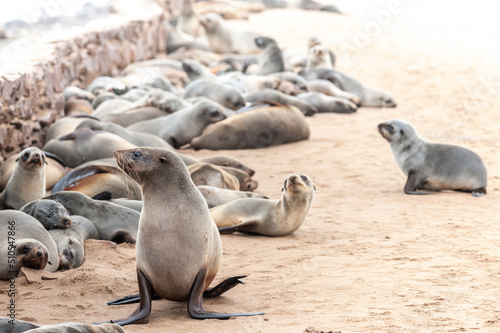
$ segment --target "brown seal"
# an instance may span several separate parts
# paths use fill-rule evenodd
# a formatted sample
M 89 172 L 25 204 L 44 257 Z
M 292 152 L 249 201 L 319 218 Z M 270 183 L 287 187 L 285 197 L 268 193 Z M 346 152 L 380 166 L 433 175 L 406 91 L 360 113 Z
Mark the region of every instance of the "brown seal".
M 141 213 L 139 231 L 136 246 L 137 270 L 140 304 L 135 312 L 125 319 L 116 320 L 112 322 L 122 325 L 147 321 L 151 311 L 151 301 L 154 294 L 161 298 L 176 301 L 187 301 L 189 315 L 196 319 L 225 319 L 236 316 L 256 315 L 258 313 L 219 313 L 205 310 L 202 304 L 203 297 L 216 297 L 240 283 L 241 276 L 227 279 L 213 289 L 207 289 L 215 277 L 219 268 L 222 254 L 221 241 L 217 228 L 211 217 L 204 199 L 193 183 L 184 163 L 175 153 L 164 149 L 144 148 L 116 151 L 119 166 L 141 185 L 144 199 L 144 207 Z M 111 303 L 118 304 L 129 302 L 130 298 Z M 137 296 L 133 296 L 132 300 L 137 300 Z
M 30 238 L 16 239 L 15 243 L 7 244 L 7 236 L 0 244 L 0 257 L 4 259 L 0 263 L 0 280 L 8 280 L 17 275 L 21 267 L 27 267 L 35 269 L 43 269 L 47 266 L 48 260 L 48 250 L 40 241 Z M 8 224 L 4 227 L 7 228 Z
M 201 162 L 190 165 L 187 167 L 192 180 L 195 185 L 205 185 L 217 187 L 225 189 L 238 190 L 240 189 L 240 184 L 238 178 L 229 173 L 220 167 L 209 163 L 203 163 Z
M 45 174 L 46 158 L 45 154 L 38 148 L 32 147 L 23 150 L 16 160 L 17 164 L 0 197 L 0 209 L 19 209 L 26 204 L 34 200 L 40 199 L 45 196 L 46 188 Z
M 264 106 L 251 111 L 239 114 L 233 116 L 220 122 L 216 123 L 209 127 L 198 137 L 194 138 L 191 142 L 191 146 L 196 149 L 210 149 L 214 150 L 223 149 L 249 149 L 265 147 L 304 140 L 308 139 L 310 134 L 308 125 L 303 114 L 296 108 L 292 106 Z
M 255 198 L 238 199 L 225 204 L 211 209 L 210 212 L 221 233 L 232 233 L 236 231 L 240 231 L 260 234 L 268 236 L 282 236 L 290 234 L 297 230 L 304 222 L 306 218 L 314 195 L 315 187 L 311 178 L 303 173 L 295 173 L 288 176 L 283 185 L 283 194 L 280 200 L 259 199 Z
M 470 192 L 475 196 L 481 196 L 486 194 L 487 174 L 485 166 L 481 158 L 475 153 L 468 149 L 458 146 L 434 143 L 429 142 L 421 138 L 410 124 L 401 120 L 392 120 L 378 125 L 379 132 L 390 143 L 391 149 L 398 165 L 408 178 L 403 190 L 407 194 L 430 194 L 423 192 L 418 192 L 417 189 L 432 190 L 430 191 L 450 190 Z

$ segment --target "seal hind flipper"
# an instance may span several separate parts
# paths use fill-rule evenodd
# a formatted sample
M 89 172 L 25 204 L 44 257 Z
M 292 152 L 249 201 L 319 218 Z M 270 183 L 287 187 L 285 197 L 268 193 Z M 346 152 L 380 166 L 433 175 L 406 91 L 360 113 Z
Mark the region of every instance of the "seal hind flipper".
M 137 271 L 137 276 L 139 288 L 139 293 L 140 303 L 136 310 L 128 317 L 126 319 L 114 320 L 116 321 L 110 320 L 110 323 L 114 323 L 122 326 L 134 323 L 138 324 L 141 323 L 147 322 L 148 319 L 151 312 L 151 304 L 153 293 L 153 289 L 151 284 L 148 279 L 139 268 Z
M 46 157 L 49 158 L 50 158 L 56 161 L 64 167 L 67 167 L 67 165 L 60 157 L 55 154 L 45 151 L 42 150 Z
M 231 277 L 226 279 L 213 288 L 208 289 L 203 292 L 203 298 L 214 298 L 219 296 L 233 288 L 239 284 L 245 284 L 244 282 L 239 279 L 241 279 L 247 277 L 245 276 L 234 276 L 236 277 Z
M 135 295 L 130 295 L 111 301 L 107 302 L 107 305 L 120 305 L 138 303 L 140 300 L 140 295 L 138 294 L 133 294 Z M 154 293 L 151 299 L 153 300 L 157 300 L 161 298 L 155 294 Z
M 190 290 L 188 303 L 187 305 L 189 316 L 194 319 L 228 319 L 232 317 L 244 316 L 248 316 L 263 315 L 265 312 L 251 313 L 220 313 L 211 311 L 207 311 L 203 306 L 202 302 L 204 294 L 204 287 L 207 276 L 207 271 L 206 266 L 199 271 L 196 277 Z M 225 281 L 221 282 L 224 283 Z
M 231 234 L 237 231 L 248 232 L 253 232 L 253 229 L 260 223 L 257 221 L 247 221 L 249 222 L 244 222 L 236 225 L 225 227 L 218 228 L 219 232 L 222 234 Z

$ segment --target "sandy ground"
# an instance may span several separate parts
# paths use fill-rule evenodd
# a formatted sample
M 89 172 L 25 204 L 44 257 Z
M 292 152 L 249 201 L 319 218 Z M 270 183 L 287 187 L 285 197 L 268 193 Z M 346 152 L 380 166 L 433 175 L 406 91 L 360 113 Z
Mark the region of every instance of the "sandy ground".
M 233 275 L 247 274 L 246 285 L 237 287 L 218 299 L 204 301 L 206 308 L 218 311 L 266 311 L 263 316 L 225 320 L 199 321 L 188 318 L 185 303 L 155 300 L 149 324 L 126 326 L 126 332 L 302 332 L 311 327 L 319 331 L 370 332 L 500 332 L 500 226 L 497 220 L 500 180 L 500 155 L 497 140 L 500 127 L 498 66 L 494 67 L 500 53 L 493 40 L 500 29 L 491 22 L 493 10 L 480 2 L 476 6 L 436 4 L 430 1 L 400 3 L 400 10 L 376 30 L 376 21 L 370 10 L 387 10 L 390 2 L 380 1 L 367 10 L 367 1 L 340 1 L 339 6 L 349 11 L 346 16 L 290 10 L 272 10 L 252 16 L 249 22 L 233 22 L 234 26 L 262 32 L 275 37 L 283 47 L 305 49 L 306 38 L 315 34 L 331 47 L 338 56 L 338 68 L 368 85 L 390 92 L 399 104 L 395 109 L 362 108 L 352 115 L 321 114 L 308 119 L 312 134 L 308 141 L 257 150 L 187 152 L 197 156 L 224 154 L 241 159 L 257 171 L 254 177 L 260 184 L 258 191 L 277 199 L 286 175 L 296 171 L 307 173 L 316 183 L 317 191 L 306 223 L 292 236 L 277 238 L 240 235 L 223 235 L 223 261 L 216 282 Z M 137 292 L 133 246 L 100 241 L 88 241 L 85 265 L 76 270 L 52 274 L 57 279 L 28 282 L 24 276 L 17 280 L 17 318 L 46 324 L 66 321 L 93 322 L 126 317 L 135 309 L 135 305 L 108 307 L 105 301 Z M 404 119 L 412 123 L 421 135 L 428 140 L 459 145 L 472 149 L 483 158 L 489 173 L 488 194 L 480 199 L 465 193 L 449 192 L 426 196 L 409 196 L 402 193 L 406 178 L 396 165 L 388 144 L 377 132 L 376 124 L 394 118 Z M 0 304 L 7 304 L 6 283 L 0 281 Z M 359 34 L 368 28 L 371 35 L 361 44 Z

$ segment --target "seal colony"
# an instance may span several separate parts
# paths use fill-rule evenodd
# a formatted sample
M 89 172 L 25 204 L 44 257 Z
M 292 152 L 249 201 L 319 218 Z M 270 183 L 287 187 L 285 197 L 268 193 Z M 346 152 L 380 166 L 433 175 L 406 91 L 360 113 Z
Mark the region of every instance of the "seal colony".
M 381 90 L 369 88 L 335 68 L 335 54 L 313 37 L 309 41 L 309 51 L 294 62 L 279 46 L 279 41 L 250 32 L 238 33 L 228 28 L 221 16 L 208 12 L 198 19 L 191 0 L 185 0 L 181 18 L 177 28 L 169 27 L 169 58 L 144 61 L 129 65 L 115 78 L 104 76 L 96 78 L 86 89 L 67 87 L 64 91 L 66 116 L 55 122 L 48 131 L 43 151 L 32 146 L 9 158 L 0 168 L 1 181 L 0 218 L 7 221 L 13 215 L 26 229 L 15 245 L 16 274 L 22 266 L 50 271 L 76 269 L 85 263 L 85 239 L 98 239 L 135 244 L 139 294 L 112 301 L 110 305 L 140 302 L 138 308 L 127 318 L 113 321 L 120 325 L 146 323 L 151 312 L 151 301 L 156 298 L 187 302 L 189 316 L 198 319 L 226 319 L 231 317 L 260 315 L 264 313 L 221 313 L 204 310 L 202 298 L 214 298 L 242 283 L 243 276 L 231 277 L 210 289 L 222 262 L 221 234 L 241 233 L 271 236 L 286 236 L 296 232 L 306 220 L 316 189 L 312 179 L 304 173 L 295 171 L 284 180 L 281 199 L 271 199 L 260 193 L 254 193 L 259 183 L 251 178 L 256 172 L 241 161 L 220 155 L 198 159 L 194 152 L 179 149 L 255 149 L 307 140 L 315 128 L 310 128 L 306 117 L 325 112 L 353 114 L 361 107 L 397 107 L 393 97 Z M 408 177 L 404 192 L 408 194 L 427 194 L 417 190 L 451 190 L 472 192 L 475 197 L 486 194 L 486 168 L 478 155 L 464 148 L 427 142 L 418 136 L 410 124 L 396 120 L 379 124 L 379 132 L 388 141 L 398 164 Z M 207 33 L 205 42 L 179 33 L 179 29 Z M 10 279 L 5 262 L 0 265 L 0 279 Z M 0 243 L 0 259 L 7 256 L 8 244 Z M 98 329 L 87 326 L 80 331 L 91 332 Z M 40 332 L 57 328 L 41 327 Z

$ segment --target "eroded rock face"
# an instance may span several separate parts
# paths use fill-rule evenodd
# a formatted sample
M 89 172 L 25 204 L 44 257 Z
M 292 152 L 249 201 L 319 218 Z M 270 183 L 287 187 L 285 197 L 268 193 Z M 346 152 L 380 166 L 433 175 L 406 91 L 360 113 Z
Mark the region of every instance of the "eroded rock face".
M 165 28 L 166 15 L 160 9 L 146 19 L 131 19 L 121 26 L 106 30 L 82 33 L 79 37 L 40 45 L 43 50 L 39 53 L 29 50 L 33 55 L 31 61 L 18 63 L 11 72 L 8 66 L 0 67 L 0 164 L 5 158 L 30 146 L 42 147 L 45 133 L 51 123 L 64 115 L 64 98 L 62 93 L 65 86 L 74 85 L 84 88 L 95 78 L 101 75 L 116 76 L 122 68 L 133 62 L 152 58 L 165 51 L 167 35 Z M 8 54 L 3 57 L 9 59 Z

